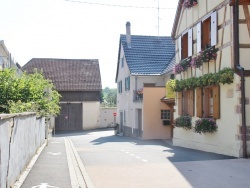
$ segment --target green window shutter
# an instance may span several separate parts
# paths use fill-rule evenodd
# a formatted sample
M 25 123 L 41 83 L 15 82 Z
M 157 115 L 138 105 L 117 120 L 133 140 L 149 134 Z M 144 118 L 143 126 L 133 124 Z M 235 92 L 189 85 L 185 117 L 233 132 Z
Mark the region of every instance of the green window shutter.
M 130 77 L 128 77 L 128 90 L 130 90 Z

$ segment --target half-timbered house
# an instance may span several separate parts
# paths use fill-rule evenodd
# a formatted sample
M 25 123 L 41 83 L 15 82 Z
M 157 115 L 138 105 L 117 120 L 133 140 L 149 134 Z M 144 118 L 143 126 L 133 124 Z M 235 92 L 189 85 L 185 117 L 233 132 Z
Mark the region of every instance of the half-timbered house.
M 249 103 L 250 91 L 250 13 L 250 0 L 236 0 L 232 1 L 226 0 L 179 0 L 175 19 L 172 31 L 172 37 L 175 41 L 176 45 L 176 64 L 174 70 L 177 79 L 175 88 L 176 92 L 177 105 L 175 107 L 174 119 L 179 120 L 186 115 L 191 118 L 192 129 L 184 129 L 180 126 L 176 126 L 174 130 L 173 143 L 174 145 L 239 157 L 246 157 L 250 152 L 250 107 Z

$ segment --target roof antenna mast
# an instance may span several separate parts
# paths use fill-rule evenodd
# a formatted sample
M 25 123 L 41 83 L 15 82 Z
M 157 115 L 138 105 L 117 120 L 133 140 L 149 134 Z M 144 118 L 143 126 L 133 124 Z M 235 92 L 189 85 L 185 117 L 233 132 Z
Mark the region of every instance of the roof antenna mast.
M 159 0 L 158 1 L 158 9 L 157 7 L 158 11 L 158 38 L 159 36 L 159 26 L 160 28 L 159 21 L 160 18 L 159 15 L 160 10 L 159 5 Z

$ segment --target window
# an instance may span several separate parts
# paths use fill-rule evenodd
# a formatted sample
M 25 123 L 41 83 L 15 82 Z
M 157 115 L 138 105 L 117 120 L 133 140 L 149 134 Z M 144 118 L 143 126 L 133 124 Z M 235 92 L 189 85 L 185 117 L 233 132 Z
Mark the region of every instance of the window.
M 220 91 L 219 86 L 213 86 L 211 87 L 201 88 L 197 88 L 196 90 L 197 102 L 196 100 L 197 117 L 212 117 L 216 119 L 219 119 L 220 117 Z
M 155 87 L 156 85 L 156 83 L 144 83 L 143 86 L 146 87 Z
M 201 22 L 197 24 L 197 53 L 198 53 L 202 50 L 206 49 L 208 47 L 215 46 L 217 43 L 217 12 L 213 12 L 209 17 L 207 17 Z
M 130 77 L 126 77 L 125 80 L 125 91 L 129 91 L 130 89 Z
M 118 84 L 118 93 L 122 93 L 122 81 L 119 81 Z
M 175 79 L 175 75 L 173 74 L 171 74 L 170 77 L 170 79 Z
M 194 91 L 192 90 L 186 90 L 188 91 L 178 92 L 178 114 L 181 115 L 187 115 L 194 116 Z
M 171 123 L 171 121 L 170 110 L 161 110 L 161 114 L 162 124 L 165 125 L 170 125 Z
M 187 32 L 182 35 L 179 39 L 179 53 L 180 59 L 185 59 L 193 55 L 193 36 L 192 29 L 189 29 Z
M 120 62 L 122 69 L 124 66 L 124 55 L 121 59 L 120 57 Z
M 161 119 L 168 119 L 169 121 L 170 117 L 170 110 L 161 110 Z

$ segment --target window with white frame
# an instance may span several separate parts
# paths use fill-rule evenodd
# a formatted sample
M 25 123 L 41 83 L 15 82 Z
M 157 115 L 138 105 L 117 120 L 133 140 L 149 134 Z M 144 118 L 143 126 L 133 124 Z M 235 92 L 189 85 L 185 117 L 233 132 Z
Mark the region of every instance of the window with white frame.
M 170 120 L 171 116 L 170 115 L 170 110 L 161 110 L 161 119 L 163 120 L 167 119 L 165 120 Z

